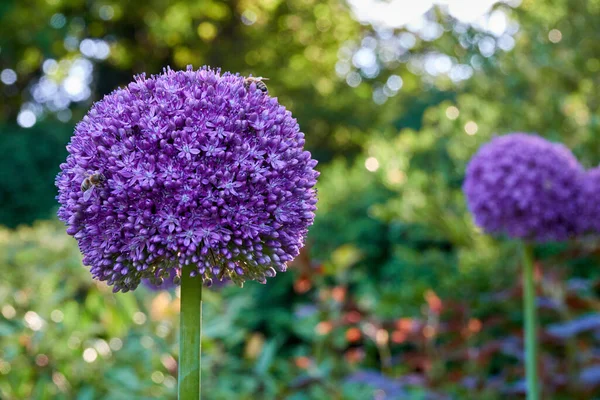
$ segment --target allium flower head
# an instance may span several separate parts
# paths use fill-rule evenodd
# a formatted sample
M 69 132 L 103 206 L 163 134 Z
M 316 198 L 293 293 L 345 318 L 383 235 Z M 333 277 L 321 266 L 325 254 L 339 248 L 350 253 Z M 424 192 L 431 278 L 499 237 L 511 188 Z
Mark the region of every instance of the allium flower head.
M 465 181 L 463 187 L 469 208 L 474 216 L 475 222 L 487 232 L 494 234 L 506 234 L 512 237 L 540 241 L 563 240 L 580 230 L 579 221 L 577 217 L 577 201 L 584 172 L 577 160 L 565 146 L 550 142 L 538 136 L 520 133 L 515 133 L 496 138 L 481 148 L 468 164 Z
M 67 149 L 70 153 L 57 178 L 60 207 L 58 215 L 67 225 L 67 232 L 75 237 L 93 276 L 114 286 L 114 291 L 135 289 L 143 278 L 167 278 L 173 268 L 182 268 L 193 276 L 199 275 L 208 286 L 213 279 L 228 278 L 239 284 L 249 279 L 264 282 L 278 271 L 285 271 L 287 263 L 297 256 L 316 211 L 316 193 L 314 187 L 318 174 L 314 169 L 317 163 L 303 147 L 305 140 L 295 119 L 277 100 L 257 89 L 255 84 L 244 87 L 244 77 L 204 68 L 194 72 L 189 66 L 186 71 L 165 70 L 162 74 L 148 79 L 143 75 L 123 89 L 118 89 L 96 104 L 78 125 Z M 82 185 L 87 178 L 97 184 Z

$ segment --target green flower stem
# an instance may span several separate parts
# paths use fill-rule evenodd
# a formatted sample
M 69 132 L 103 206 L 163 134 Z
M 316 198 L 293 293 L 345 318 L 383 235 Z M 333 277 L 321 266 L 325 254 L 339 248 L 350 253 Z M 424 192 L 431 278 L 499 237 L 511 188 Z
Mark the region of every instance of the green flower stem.
M 536 300 L 534 279 L 533 250 L 531 245 L 524 243 L 523 248 L 523 277 L 524 299 L 525 333 L 525 353 L 527 389 L 527 400 L 539 400 L 538 374 L 537 371 L 537 335 L 536 306 Z
M 180 348 L 178 372 L 179 377 L 178 382 L 178 400 L 199 400 L 201 397 L 201 373 L 200 369 L 201 361 L 202 295 L 202 280 L 198 277 L 190 277 L 189 272 L 184 270 L 181 277 L 180 337 Z

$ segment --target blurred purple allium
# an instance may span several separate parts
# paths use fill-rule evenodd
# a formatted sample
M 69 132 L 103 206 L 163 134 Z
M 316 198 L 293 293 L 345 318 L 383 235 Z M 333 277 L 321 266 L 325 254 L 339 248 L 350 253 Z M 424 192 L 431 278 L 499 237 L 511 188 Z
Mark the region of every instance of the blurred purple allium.
M 314 187 L 319 173 L 313 169 L 317 163 L 304 148 L 305 139 L 295 119 L 277 100 L 257 89 L 254 83 L 245 89 L 244 77 L 204 68 L 194 72 L 190 66 L 185 72 L 168 70 L 147 80 L 143 74 L 125 88 L 116 90 L 94 105 L 77 127 L 68 147 L 69 154 L 57 178 L 59 208 L 58 217 L 67 224 L 67 232 L 75 237 L 93 276 L 114 286 L 114 291 L 135 289 L 143 278 L 154 280 L 167 278 L 173 268 L 182 268 L 193 276 L 200 275 L 207 286 L 219 278 L 228 278 L 241 285 L 246 279 L 264 282 L 278 271 L 285 271 L 287 263 L 297 256 L 313 219 L 317 201 Z M 83 181 L 93 175 L 92 184 Z
M 584 171 L 569 149 L 562 145 L 550 142 L 538 136 L 521 133 L 514 133 L 493 139 L 479 150 L 468 164 L 463 188 L 469 208 L 474 216 L 475 223 L 491 234 L 506 234 L 511 237 L 540 241 L 563 240 L 581 231 L 580 220 L 578 216 L 578 203 Z

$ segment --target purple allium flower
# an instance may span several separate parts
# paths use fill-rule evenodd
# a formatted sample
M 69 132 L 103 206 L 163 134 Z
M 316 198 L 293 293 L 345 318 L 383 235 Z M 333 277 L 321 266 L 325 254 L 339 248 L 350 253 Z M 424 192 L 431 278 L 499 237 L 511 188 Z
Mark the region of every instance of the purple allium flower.
M 118 89 L 96 104 L 78 125 L 67 149 L 70 153 L 57 178 L 60 205 L 59 218 L 67 224 L 67 232 L 75 237 L 93 276 L 114 286 L 114 291 L 135 289 L 143 278 L 166 278 L 174 268 L 181 268 L 193 276 L 200 275 L 206 285 L 217 279 L 228 278 L 241 285 L 245 280 L 256 280 L 263 283 L 279 271 L 285 271 L 287 263 L 297 256 L 313 219 L 317 201 L 314 187 L 319 173 L 313 169 L 317 163 L 303 147 L 305 140 L 295 119 L 277 100 L 257 89 L 255 84 L 244 88 L 244 77 L 204 68 L 194 72 L 190 66 L 186 71 L 165 70 L 163 74 L 147 79 L 142 74 L 124 89 Z M 94 174 L 102 177 L 102 182 L 91 186 L 88 201 L 84 200 L 83 181 Z
M 476 224 L 483 228 L 487 233 L 498 234 L 504 233 L 511 237 L 540 241 L 563 240 L 580 231 L 577 215 L 577 204 L 584 171 L 569 149 L 560 144 L 552 143 L 538 136 L 521 133 L 514 133 L 496 138 L 481 148 L 468 164 L 463 188 L 466 196 L 469 209 L 473 213 Z

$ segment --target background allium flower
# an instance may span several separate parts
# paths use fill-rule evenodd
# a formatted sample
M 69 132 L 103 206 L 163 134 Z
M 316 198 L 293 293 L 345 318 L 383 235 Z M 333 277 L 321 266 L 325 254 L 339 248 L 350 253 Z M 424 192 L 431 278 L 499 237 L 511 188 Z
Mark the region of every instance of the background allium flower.
M 570 151 L 564 145 L 552 143 L 538 136 L 520 133 L 515 133 L 496 138 L 481 148 L 469 163 L 463 188 L 466 195 L 469 208 L 473 214 L 476 223 L 489 233 L 504 233 L 516 238 L 532 239 L 537 241 L 562 240 L 580 230 L 577 214 L 577 203 L 584 171 Z
M 239 284 L 248 279 L 264 282 L 278 271 L 285 271 L 286 263 L 299 254 L 308 228 L 313 223 L 316 200 L 314 186 L 319 173 L 313 169 L 317 163 L 304 148 L 304 136 L 292 115 L 273 98 L 256 89 L 255 83 L 246 89 L 243 77 L 204 68 L 195 72 L 189 66 L 187 71 L 167 71 L 149 79 L 139 75 L 127 88 L 116 90 L 97 103 L 77 126 L 68 150 L 70 154 L 57 179 L 61 207 L 57 215 L 68 225 L 67 232 L 76 238 L 94 277 L 114 286 L 115 291 L 136 289 L 142 278 L 168 277 L 170 269 L 192 264 L 191 275 L 200 275 L 207 285 L 215 278 L 228 277 Z M 85 202 L 81 186 L 83 180 L 93 174 L 102 174 L 105 183 L 93 186 L 91 197 Z

